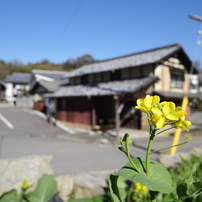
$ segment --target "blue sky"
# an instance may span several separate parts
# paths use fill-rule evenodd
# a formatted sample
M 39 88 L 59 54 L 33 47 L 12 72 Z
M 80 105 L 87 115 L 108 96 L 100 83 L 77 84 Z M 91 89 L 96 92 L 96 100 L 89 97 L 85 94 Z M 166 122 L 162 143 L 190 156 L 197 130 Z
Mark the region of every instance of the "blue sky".
M 19 60 L 25 64 L 39 62 L 46 59 L 52 62 L 59 64 L 64 62 L 71 58 L 75 59 L 85 54 L 91 54 L 95 59 L 102 60 L 129 54 L 176 43 L 180 43 L 191 60 L 196 59 L 202 63 L 202 51 L 200 46 L 197 58 L 194 53 L 196 45 L 197 33 L 200 27 L 200 23 L 188 17 L 191 14 L 202 16 L 202 1 L 200 0 L 138 0 L 40 0 L 1 0 L 0 3 L 1 10 L 0 15 L 0 24 L 1 28 L 0 37 L 0 59 L 8 62 Z

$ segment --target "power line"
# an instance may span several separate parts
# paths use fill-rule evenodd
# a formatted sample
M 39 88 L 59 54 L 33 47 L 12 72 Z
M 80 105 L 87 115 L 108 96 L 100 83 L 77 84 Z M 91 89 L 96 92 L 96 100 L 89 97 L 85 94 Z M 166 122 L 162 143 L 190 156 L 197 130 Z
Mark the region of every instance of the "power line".
M 72 15 L 64 28 L 61 32 L 55 43 L 50 50 L 47 57 L 47 59 L 56 48 L 58 44 L 62 38 L 66 31 L 67 30 L 74 19 L 76 15 L 82 4 L 83 0 L 80 0 L 80 1 L 74 11 Z

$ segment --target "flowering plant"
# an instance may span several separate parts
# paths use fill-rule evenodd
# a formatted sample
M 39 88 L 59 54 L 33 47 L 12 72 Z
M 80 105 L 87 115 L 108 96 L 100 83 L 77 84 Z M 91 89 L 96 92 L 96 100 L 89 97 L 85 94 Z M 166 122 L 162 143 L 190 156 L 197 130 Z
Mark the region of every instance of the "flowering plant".
M 148 189 L 150 193 L 150 198 L 152 202 L 156 202 L 156 193 L 161 193 L 168 194 L 173 192 L 174 188 L 172 185 L 172 180 L 170 174 L 164 166 L 158 162 L 151 160 L 150 158 L 153 141 L 155 137 L 171 128 L 180 128 L 189 131 L 189 126 L 190 128 L 192 122 L 185 120 L 186 111 L 181 108 L 183 107 L 176 107 L 173 102 L 160 102 L 159 96 L 152 96 L 148 95 L 143 99 L 138 99 L 136 108 L 141 111 L 146 113 L 150 129 L 149 130 L 149 139 L 146 154 L 146 158 L 139 157 L 131 158 L 130 151 L 133 146 L 132 141 L 129 136 L 129 134 L 125 134 L 123 138 L 120 140 L 121 146 L 118 148 L 124 153 L 125 153 L 129 161 L 126 165 L 122 167 L 119 171 L 109 176 L 109 182 L 111 195 L 114 201 L 117 202 L 123 201 L 121 195 L 119 191 L 119 178 L 130 179 L 133 183 L 142 185 Z M 183 185 L 178 186 L 179 194 L 178 192 L 179 199 L 178 201 L 190 196 L 191 192 L 187 193 L 183 193 Z M 193 171 L 186 185 L 187 186 L 194 183 L 192 176 L 193 176 Z M 191 188 L 194 193 L 197 191 L 201 194 L 202 189 L 199 190 L 198 183 L 197 186 Z M 162 128 L 166 126 L 171 126 L 166 129 Z M 173 146 L 178 146 L 182 144 L 180 144 Z
M 23 175 L 22 180 L 20 183 L 20 185 L 23 191 L 25 191 L 30 187 L 32 186 L 32 183 L 28 181 L 30 181 L 29 178 L 28 179 L 25 175 L 24 177 Z

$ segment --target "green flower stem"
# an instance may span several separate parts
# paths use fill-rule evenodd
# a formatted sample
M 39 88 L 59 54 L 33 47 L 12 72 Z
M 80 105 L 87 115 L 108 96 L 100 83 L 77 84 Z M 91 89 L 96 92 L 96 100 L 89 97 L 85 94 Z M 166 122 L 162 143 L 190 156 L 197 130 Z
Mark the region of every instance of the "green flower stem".
M 150 156 L 153 142 L 153 138 L 154 140 L 156 130 L 155 129 L 150 131 L 150 135 L 147 149 L 146 156 L 146 173 L 149 178 L 150 176 Z M 150 190 L 150 192 L 151 202 L 156 202 L 155 194 L 156 193 Z
M 127 156 L 131 164 L 135 169 L 139 174 L 141 172 L 137 167 L 132 160 L 129 153 L 128 155 L 127 153 Z
M 149 178 L 150 176 L 150 157 L 153 141 L 153 140 L 155 136 L 155 130 L 153 131 L 152 132 L 150 136 L 147 149 L 146 156 L 146 173 Z
M 172 127 L 168 128 L 156 134 L 157 135 L 158 135 L 173 128 L 174 128 L 176 127 Z

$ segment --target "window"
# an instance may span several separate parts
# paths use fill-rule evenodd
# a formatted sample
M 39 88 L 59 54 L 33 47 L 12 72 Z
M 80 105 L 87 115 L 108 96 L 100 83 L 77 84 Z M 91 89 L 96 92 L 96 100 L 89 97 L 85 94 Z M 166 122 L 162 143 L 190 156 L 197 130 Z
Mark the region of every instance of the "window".
M 81 79 L 78 75 L 75 79 L 75 84 L 80 84 L 81 83 Z
M 94 81 L 94 74 L 89 74 L 88 78 L 89 80 L 88 81 L 89 83 L 93 83 Z
M 103 72 L 103 81 L 110 81 L 110 72 Z
M 111 76 L 112 80 L 120 80 L 120 70 L 115 70 L 115 72 L 112 72 Z
M 129 79 L 130 75 L 129 69 L 127 68 L 125 69 L 120 70 L 121 74 L 121 79 Z
M 153 73 L 153 69 L 152 65 L 148 65 L 141 67 L 143 68 L 142 71 L 143 77 L 147 77 L 151 75 Z
M 74 77 L 70 78 L 69 84 L 70 83 L 71 85 L 75 84 L 75 77 Z
M 174 73 L 176 74 L 172 73 L 171 74 L 171 87 L 174 88 L 183 88 L 183 83 L 184 79 L 183 74 L 178 73 L 180 74 Z
M 131 72 L 131 76 L 132 78 L 136 78 L 141 77 L 141 72 L 140 67 L 133 67 Z
M 81 82 L 82 84 L 86 84 L 88 81 L 88 75 L 84 75 L 82 76 L 81 77 Z
M 95 76 L 95 81 L 98 82 L 102 81 L 102 77 L 101 73 L 96 73 Z

